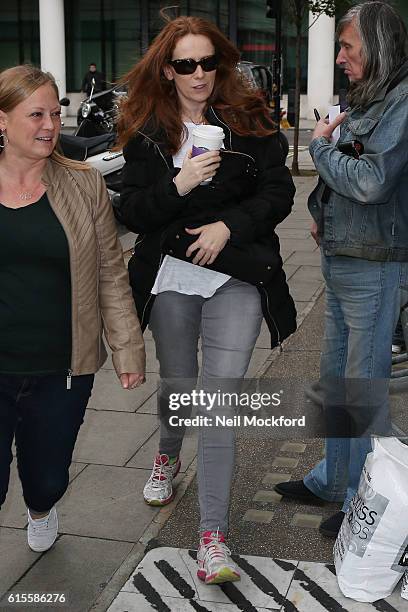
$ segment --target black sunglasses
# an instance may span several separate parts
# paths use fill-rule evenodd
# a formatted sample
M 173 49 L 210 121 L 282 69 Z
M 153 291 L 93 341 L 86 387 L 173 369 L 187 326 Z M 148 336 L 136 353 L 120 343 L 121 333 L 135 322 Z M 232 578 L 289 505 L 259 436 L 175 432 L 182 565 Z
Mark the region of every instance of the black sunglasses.
M 218 64 L 218 59 L 216 55 L 212 55 L 203 58 L 197 61 L 191 58 L 170 60 L 168 62 L 174 69 L 176 73 L 182 75 L 186 75 L 193 74 L 196 70 L 199 64 L 204 72 L 210 72 L 216 69 Z

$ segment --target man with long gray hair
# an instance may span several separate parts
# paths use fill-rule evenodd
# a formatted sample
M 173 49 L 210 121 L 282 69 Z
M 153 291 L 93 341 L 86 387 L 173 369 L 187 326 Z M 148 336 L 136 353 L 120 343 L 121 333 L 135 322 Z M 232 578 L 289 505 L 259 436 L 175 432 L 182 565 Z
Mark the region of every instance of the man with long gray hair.
M 361 418 L 367 408 L 377 408 L 385 420 L 388 413 L 388 382 L 391 372 L 391 353 L 392 335 L 401 307 L 408 299 L 408 63 L 406 55 L 407 31 L 399 14 L 386 2 L 370 1 L 355 6 L 339 21 L 337 33 L 340 49 L 336 62 L 344 71 L 350 81 L 349 108 L 331 123 L 321 119 L 314 130 L 310 151 L 320 177 L 319 184 L 309 197 L 309 209 L 315 222 L 312 233 L 321 246 L 322 268 L 326 283 L 326 307 L 325 332 L 321 360 L 321 384 L 323 391 L 323 404 L 327 414 L 336 402 L 354 406 Z M 275 489 L 282 495 L 310 502 L 321 500 L 343 502 L 342 510 L 320 524 L 320 531 L 331 538 L 336 536 L 356 490 L 367 453 L 371 450 L 371 437 L 367 435 L 358 437 L 333 437 L 326 439 L 326 455 L 303 480 L 278 484 Z M 336 145 L 332 140 L 332 132 L 341 123 L 340 138 Z

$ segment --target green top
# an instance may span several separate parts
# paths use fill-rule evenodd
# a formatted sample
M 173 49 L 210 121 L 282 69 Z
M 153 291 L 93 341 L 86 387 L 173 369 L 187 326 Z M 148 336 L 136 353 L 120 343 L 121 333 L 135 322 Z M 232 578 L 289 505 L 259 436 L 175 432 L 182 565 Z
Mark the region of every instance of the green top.
M 69 249 L 65 233 L 49 203 L 45 193 L 37 202 L 18 209 L 13 209 L 0 204 L 0 373 L 28 375 L 40 375 L 66 372 L 70 368 L 72 340 L 71 323 L 71 282 Z

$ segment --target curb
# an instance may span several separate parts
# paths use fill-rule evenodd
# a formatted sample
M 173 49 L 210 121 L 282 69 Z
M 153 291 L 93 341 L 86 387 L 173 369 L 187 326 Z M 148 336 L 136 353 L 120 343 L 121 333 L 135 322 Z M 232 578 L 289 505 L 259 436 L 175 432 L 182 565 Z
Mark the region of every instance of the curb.
M 195 458 L 191 463 L 184 475 L 182 480 L 177 487 L 177 491 L 174 500 L 169 504 L 161 508 L 144 531 L 126 558 L 115 572 L 103 590 L 89 609 L 89 612 L 106 612 L 109 607 L 133 572 L 148 551 L 150 546 L 154 547 L 154 540 L 158 535 L 160 531 L 177 507 L 196 474 L 197 463 Z

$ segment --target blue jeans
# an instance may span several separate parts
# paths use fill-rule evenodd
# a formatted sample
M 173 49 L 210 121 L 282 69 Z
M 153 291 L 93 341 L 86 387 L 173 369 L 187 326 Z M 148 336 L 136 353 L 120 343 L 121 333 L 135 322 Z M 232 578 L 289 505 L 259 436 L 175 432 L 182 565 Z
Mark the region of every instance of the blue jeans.
M 69 479 L 69 467 L 71 463 L 74 447 L 93 385 L 94 375 L 73 376 L 71 380 L 71 390 L 66 389 L 67 375 L 23 376 L 0 374 L 0 509 L 6 497 L 9 481 L 10 467 L 13 457 L 11 447 L 15 436 L 18 470 L 27 507 L 37 513 L 48 512 L 67 490 Z
M 401 307 L 408 301 L 408 262 L 378 262 L 343 256 L 326 257 L 322 253 L 322 269 L 326 284 L 326 305 L 325 326 L 320 375 L 323 382 L 346 380 L 346 385 L 356 389 L 357 394 L 362 392 L 367 396 L 362 404 L 381 404 L 382 413 L 388 412 L 388 383 L 391 371 L 391 351 L 392 337 Z M 342 509 L 345 513 L 356 491 L 367 453 L 371 451 L 371 437 L 364 436 L 357 438 L 327 438 L 325 458 L 316 465 L 304 479 L 304 484 L 316 495 L 327 501 L 343 502 Z
M 259 333 L 263 316 L 259 291 L 254 286 L 231 278 L 209 298 L 168 291 L 158 294 L 153 305 L 150 322 L 160 366 L 159 413 L 161 417 L 159 452 L 174 456 L 179 454 L 183 442 L 184 428 L 178 427 L 172 430 L 167 423 L 168 406 L 170 393 L 190 393 L 195 388 L 198 375 L 197 349 L 200 335 L 202 343 L 202 364 L 200 387 L 208 391 L 239 392 Z M 199 427 L 198 452 L 198 485 L 201 517 L 200 531 L 217 530 L 227 533 L 230 490 L 234 467 L 235 436 L 233 427 L 204 427 Z M 191 405 L 182 414 L 187 418 L 191 411 Z M 216 405 L 217 410 L 224 409 Z

